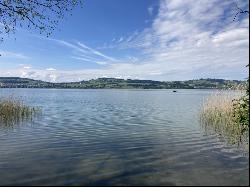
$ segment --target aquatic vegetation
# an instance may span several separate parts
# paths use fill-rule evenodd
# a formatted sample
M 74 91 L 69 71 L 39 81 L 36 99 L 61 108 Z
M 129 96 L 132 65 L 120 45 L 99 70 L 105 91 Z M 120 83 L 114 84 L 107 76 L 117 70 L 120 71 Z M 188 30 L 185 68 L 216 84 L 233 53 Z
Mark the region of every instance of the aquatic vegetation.
M 248 126 L 244 125 L 238 121 L 238 117 L 235 113 L 236 109 L 236 103 L 241 100 L 242 96 L 242 92 L 222 91 L 213 94 L 206 99 L 203 104 L 200 116 L 201 124 L 207 129 L 212 130 L 221 135 L 225 138 L 228 142 L 233 144 L 244 145 L 248 144 L 249 139 Z
M 33 117 L 37 114 L 41 112 L 41 109 L 37 107 L 32 107 L 25 105 L 23 101 L 20 99 L 12 97 L 10 97 L 8 98 L 0 99 L 0 124 L 8 125 L 21 122 L 25 120 L 32 120 Z

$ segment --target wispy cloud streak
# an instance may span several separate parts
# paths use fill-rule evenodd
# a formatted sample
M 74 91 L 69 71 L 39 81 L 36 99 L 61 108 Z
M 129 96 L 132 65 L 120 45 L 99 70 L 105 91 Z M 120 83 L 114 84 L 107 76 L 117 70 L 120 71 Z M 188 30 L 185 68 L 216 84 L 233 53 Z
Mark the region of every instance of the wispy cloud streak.
M 18 53 L 10 51 L 0 51 L 1 57 L 5 58 L 9 58 L 22 59 L 29 59 L 31 58 L 21 53 Z
M 249 63 L 249 19 L 248 15 L 243 15 L 238 18 L 237 21 L 233 21 L 236 11 L 235 6 L 233 1 L 211 0 L 161 0 L 159 6 L 158 13 L 152 22 L 151 26 L 141 31 L 136 31 L 133 33 L 113 39 L 107 45 L 97 48 L 90 47 L 81 41 L 69 42 L 62 40 L 51 39 L 61 45 L 72 50 L 69 55 L 75 60 L 79 60 L 83 62 L 90 62 L 102 65 L 101 68 L 91 68 L 79 70 L 71 70 L 65 71 L 59 70 L 51 71 L 35 69 L 21 69 L 8 72 L 10 74 L 23 75 L 35 78 L 39 77 L 44 80 L 65 81 L 65 80 L 72 81 L 102 77 L 138 78 L 143 79 L 168 80 L 180 80 L 198 78 L 213 78 L 244 79 L 247 75 L 247 70 L 244 66 Z M 118 50 L 121 51 L 135 50 L 139 53 L 135 55 L 129 55 L 129 58 L 114 57 Z M 239 0 L 237 3 L 247 9 L 249 1 Z M 104 49 L 109 50 L 111 55 L 103 54 Z M 0 70 L 1 75 L 6 73 Z

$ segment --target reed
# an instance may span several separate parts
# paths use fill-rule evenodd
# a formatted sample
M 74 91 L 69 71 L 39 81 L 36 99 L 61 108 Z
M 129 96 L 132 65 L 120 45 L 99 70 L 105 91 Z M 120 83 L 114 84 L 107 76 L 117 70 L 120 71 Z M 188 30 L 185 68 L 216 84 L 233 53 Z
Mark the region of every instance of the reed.
M 31 107 L 24 104 L 24 103 L 21 99 L 12 97 L 8 97 L 10 98 L 6 98 L 0 99 L 0 124 L 8 125 L 22 122 L 22 121 L 31 119 L 31 121 L 33 117 L 41 111 L 40 108 L 35 107 Z
M 217 91 L 219 92 L 214 93 L 204 100 L 200 116 L 201 123 L 205 128 L 207 130 L 213 130 L 224 138 L 230 143 L 235 144 L 237 143 L 239 145 L 245 144 L 249 141 L 247 132 L 246 130 L 244 134 L 243 132 L 243 126 L 240 124 L 236 122 L 235 116 L 234 101 L 239 99 L 241 98 L 243 94 L 242 92 L 222 91 Z

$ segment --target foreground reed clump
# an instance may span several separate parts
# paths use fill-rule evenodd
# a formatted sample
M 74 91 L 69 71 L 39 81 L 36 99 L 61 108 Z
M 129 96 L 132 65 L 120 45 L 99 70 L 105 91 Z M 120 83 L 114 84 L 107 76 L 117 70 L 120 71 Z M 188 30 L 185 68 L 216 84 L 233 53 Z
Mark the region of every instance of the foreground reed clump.
M 243 94 L 237 93 L 230 91 L 222 91 L 213 94 L 204 101 L 201 112 L 200 117 L 202 125 L 208 130 L 212 130 L 221 135 L 230 143 L 234 144 L 243 145 L 244 143 L 244 148 L 248 143 L 249 139 L 248 130 L 246 126 L 239 123 L 235 114 L 236 109 L 235 107 L 235 103 L 241 100 Z
M 26 106 L 22 100 L 17 98 L 10 97 L 8 98 L 0 99 L 0 124 L 8 125 L 21 122 L 25 120 L 29 120 L 30 119 L 32 120 L 33 117 L 40 112 L 40 109 L 35 107 Z

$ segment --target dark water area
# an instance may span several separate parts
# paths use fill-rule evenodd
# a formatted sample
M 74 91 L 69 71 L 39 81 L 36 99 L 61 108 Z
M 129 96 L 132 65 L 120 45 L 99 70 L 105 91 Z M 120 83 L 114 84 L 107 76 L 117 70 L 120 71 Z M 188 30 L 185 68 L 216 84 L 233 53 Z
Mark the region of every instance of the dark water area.
M 0 97 L 7 97 L 11 95 L 22 98 L 27 105 L 42 107 L 42 115 L 31 121 L 11 126 L 0 125 L 0 185 L 249 185 L 249 160 L 248 155 L 244 154 L 233 146 L 228 145 L 215 134 L 211 133 L 206 133 L 199 123 L 199 111 L 204 98 L 211 94 L 212 90 L 179 90 L 175 93 L 171 90 L 74 90 L 40 89 L 0 89 Z

